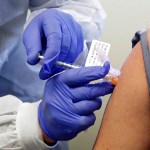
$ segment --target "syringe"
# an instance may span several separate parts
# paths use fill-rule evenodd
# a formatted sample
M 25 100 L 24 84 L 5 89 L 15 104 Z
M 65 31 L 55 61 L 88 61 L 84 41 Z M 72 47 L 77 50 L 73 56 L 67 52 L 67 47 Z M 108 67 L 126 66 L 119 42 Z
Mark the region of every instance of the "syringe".
M 61 66 L 65 68 L 72 69 L 80 68 L 83 66 L 72 65 L 64 62 L 58 61 L 57 60 L 55 64 L 59 66 Z M 110 82 L 114 85 L 116 85 L 118 81 L 119 76 L 113 76 L 109 74 L 108 74 L 103 78 L 105 79 L 99 79 L 102 80 L 106 80 Z M 44 56 L 40 55 L 38 55 L 38 58 L 42 60 L 44 59 Z
M 63 62 L 59 61 L 55 61 L 57 62 L 55 64 L 59 66 L 66 67 L 64 68 L 72 69 L 81 68 L 83 66 L 74 65 Z M 38 58 L 42 60 L 44 59 L 44 56 L 40 55 L 38 55 Z

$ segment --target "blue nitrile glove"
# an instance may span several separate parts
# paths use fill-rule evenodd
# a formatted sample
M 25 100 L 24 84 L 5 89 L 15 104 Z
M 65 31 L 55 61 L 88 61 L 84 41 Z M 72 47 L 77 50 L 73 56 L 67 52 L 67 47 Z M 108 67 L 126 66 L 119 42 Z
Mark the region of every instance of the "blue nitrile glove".
M 59 72 L 63 70 L 61 67 L 57 66 L 54 65 L 57 60 L 62 61 L 69 63 L 73 63 L 80 53 L 82 52 L 83 48 L 83 35 L 81 27 L 73 18 L 72 16 L 66 13 L 59 11 L 56 9 L 48 9 L 43 12 L 34 18 L 27 27 L 24 33 L 23 38 L 23 42 L 25 46 L 27 53 L 27 62 L 32 65 L 36 65 L 39 61 L 38 57 L 38 53 L 44 55 L 44 58 L 42 67 L 40 73 L 40 78 L 43 79 L 47 79 L 54 74 Z
M 112 92 L 114 87 L 111 83 L 105 82 L 94 84 L 87 84 L 91 81 L 102 78 L 107 74 L 110 66 L 108 62 L 102 67 L 85 67 L 77 69 L 71 69 L 64 72 L 48 80 L 45 86 L 44 96 L 42 101 L 39 106 L 38 112 L 39 120 L 41 127 L 44 133 L 51 139 L 56 141 L 61 140 L 69 140 L 73 138 L 80 132 L 87 129 L 94 124 L 96 118 L 93 112 L 96 110 L 100 109 L 102 103 L 100 98 L 97 97 L 103 96 Z

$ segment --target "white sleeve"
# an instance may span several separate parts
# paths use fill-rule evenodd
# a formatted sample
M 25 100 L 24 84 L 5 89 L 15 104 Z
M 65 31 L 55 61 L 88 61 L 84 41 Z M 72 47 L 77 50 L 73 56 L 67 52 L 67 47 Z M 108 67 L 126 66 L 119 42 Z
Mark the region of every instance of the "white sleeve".
M 13 150 L 22 150 L 22 149 L 19 143 L 18 143 L 16 127 L 16 122 L 17 112 L 19 108 L 19 106 L 23 103 L 16 98 L 11 96 L 0 97 L 0 149 L 6 149 L 11 148 Z
M 43 4 L 36 4 L 36 3 L 34 0 L 32 0 L 32 6 L 31 11 L 33 12 L 32 16 L 28 22 L 27 25 L 37 14 L 41 13 L 41 9 L 50 8 L 56 8 L 64 12 L 71 14 L 74 18 L 82 27 L 84 38 L 87 41 L 85 42 L 90 42 L 94 39 L 99 39 L 100 37 L 103 26 L 104 21 L 106 17 L 106 14 L 104 10 L 99 1 L 100 0 L 56 0 L 50 0 Z M 39 3 L 38 1 L 37 2 L 38 3 Z
M 39 126 L 37 113 L 39 102 L 33 103 L 23 103 L 18 99 L 16 97 L 12 96 L 9 96 L 11 95 L 0 98 L 0 149 L 13 150 L 38 150 L 38 149 L 42 150 L 53 149 L 57 147 L 60 147 L 58 142 L 55 146 L 51 147 L 47 146 L 43 141 L 42 134 Z

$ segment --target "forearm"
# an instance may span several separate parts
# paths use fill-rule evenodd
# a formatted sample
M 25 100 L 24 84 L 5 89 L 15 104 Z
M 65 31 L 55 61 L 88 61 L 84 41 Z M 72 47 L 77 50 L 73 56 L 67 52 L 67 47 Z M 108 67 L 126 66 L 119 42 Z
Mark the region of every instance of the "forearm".
M 106 110 L 98 136 L 93 150 L 109 150 L 107 149 L 116 150 L 148 150 L 150 146 L 150 103 L 148 86 L 147 81 L 143 59 L 141 47 L 141 43 L 138 43 L 129 56 L 126 61 L 122 68 L 122 73 L 120 77 L 119 82 L 116 87 L 111 97 Z

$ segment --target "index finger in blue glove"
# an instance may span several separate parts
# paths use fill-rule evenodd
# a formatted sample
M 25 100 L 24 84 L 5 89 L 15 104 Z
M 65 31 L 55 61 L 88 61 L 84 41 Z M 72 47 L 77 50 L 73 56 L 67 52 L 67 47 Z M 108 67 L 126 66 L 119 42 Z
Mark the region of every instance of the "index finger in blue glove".
M 100 109 L 102 105 L 102 100 L 100 98 L 96 98 L 96 99 L 90 101 L 88 100 L 81 101 L 76 103 L 74 103 L 74 109 L 72 111 L 76 114 L 80 115 L 81 116 L 89 115 L 93 113 L 95 111 Z
M 94 99 L 100 96 L 106 96 L 104 95 L 109 94 L 113 92 L 114 88 L 114 87 L 111 83 L 104 81 L 106 82 L 103 82 L 95 84 L 91 84 L 85 85 L 83 88 L 82 86 L 77 88 L 73 88 L 72 90 L 72 94 L 73 96 L 72 101 L 75 102 L 80 101 L 85 99 L 88 100 Z
M 43 65 L 40 72 L 40 78 L 44 80 L 44 79 L 48 79 L 51 75 L 51 69 L 54 64 L 58 58 L 60 51 L 61 46 L 62 38 L 61 28 L 57 21 L 54 20 L 52 23 L 49 19 L 49 22 L 46 18 L 45 20 L 43 19 L 43 24 L 44 24 L 43 28 L 45 36 L 47 41 L 46 50 L 44 56 Z M 47 16 L 42 17 L 44 18 L 45 17 Z
M 88 83 L 94 80 L 96 80 L 104 77 L 108 74 L 110 67 L 110 63 L 108 62 L 106 62 L 103 67 L 98 66 L 88 67 L 84 67 L 77 69 L 71 69 L 63 73 L 60 77 L 61 80 L 65 83 L 70 86 L 74 86 Z
M 79 119 L 79 123 L 77 124 L 81 124 L 80 125 L 78 129 L 77 128 L 78 132 L 80 132 L 87 129 L 88 128 L 93 125 L 94 125 L 96 118 L 93 112 L 92 114 L 91 114 L 87 116 L 80 116 Z
M 24 32 L 23 35 L 23 41 L 27 54 L 27 61 L 30 65 L 34 65 L 38 63 L 39 61 L 38 54 L 41 50 L 42 52 L 41 38 L 42 34 L 41 36 L 42 32 L 41 34 L 40 29 L 37 23 L 33 20 L 28 26 Z M 33 36 L 30 36 L 31 35 Z

